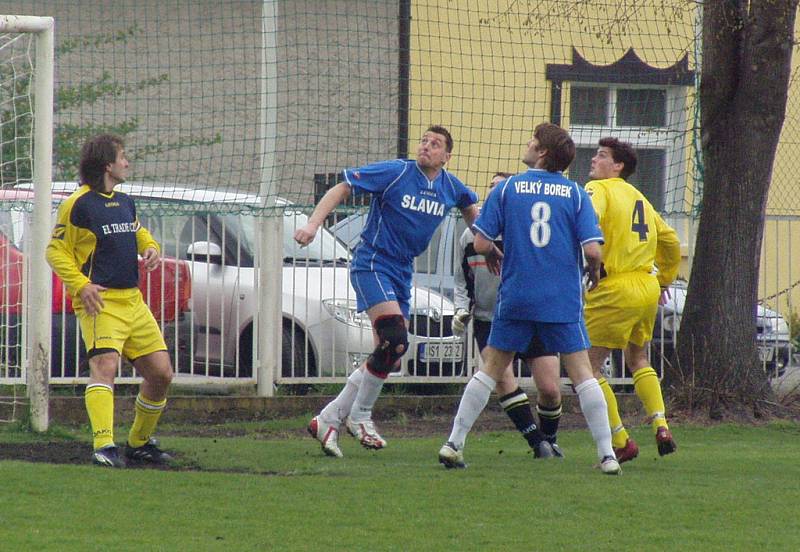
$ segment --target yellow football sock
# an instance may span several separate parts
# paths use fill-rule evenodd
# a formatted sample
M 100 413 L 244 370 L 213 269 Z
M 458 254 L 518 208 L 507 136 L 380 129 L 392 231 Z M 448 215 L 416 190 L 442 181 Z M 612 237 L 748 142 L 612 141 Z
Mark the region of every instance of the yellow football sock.
M 665 406 L 657 374 L 652 367 L 644 367 L 633 373 L 634 387 L 636 393 L 644 406 L 646 412 L 651 421 L 653 431 L 657 431 L 659 427 L 668 427 L 665 416 Z
M 167 402 L 165 398 L 160 401 L 154 401 L 146 398 L 139 392 L 135 402 L 135 418 L 128 437 L 128 444 L 132 447 L 140 447 L 147 443 L 154 430 Z
M 98 449 L 110 445 L 114 444 L 113 430 L 114 416 L 114 397 L 112 387 L 105 384 L 95 383 L 91 383 L 86 386 L 85 391 L 85 403 L 92 430 L 93 442 L 94 449 Z
M 612 447 L 617 448 L 624 447 L 629 437 L 629 435 L 624 426 L 619 414 L 617 401 L 613 391 L 605 378 L 601 377 L 598 382 L 605 398 L 607 405 L 608 416 L 612 434 Z

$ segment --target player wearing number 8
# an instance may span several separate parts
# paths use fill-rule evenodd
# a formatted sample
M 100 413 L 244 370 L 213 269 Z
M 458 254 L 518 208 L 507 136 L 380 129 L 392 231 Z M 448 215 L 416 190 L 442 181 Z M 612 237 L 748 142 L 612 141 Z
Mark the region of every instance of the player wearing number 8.
M 586 257 L 590 282 L 593 288 L 599 278 L 602 236 L 590 200 L 584 190 L 561 174 L 573 160 L 575 153 L 574 143 L 566 131 L 551 123 L 543 123 L 537 126 L 521 160 L 531 169 L 506 179 L 491 191 L 475 224 L 474 249 L 479 254 L 490 252 L 494 241 L 502 235 L 504 246 L 503 266 L 488 343 L 483 352 L 485 364 L 468 383 L 463 394 L 450 436 L 439 452 L 439 462 L 450 468 L 465 467 L 463 449 L 466 437 L 516 352 L 525 352 L 534 340 L 538 340 L 545 351 L 561 354 L 595 443 L 602 473 L 617 474 L 621 470 L 613 453 L 606 405 L 602 392 L 594 377 L 586 351 L 589 343 L 582 312 L 582 253 Z
M 676 232 L 666 224 L 642 193 L 625 180 L 635 171 L 637 160 L 636 153 L 630 145 L 615 138 L 600 139 L 598 150 L 591 162 L 590 180 L 584 188 L 592 200 L 605 240 L 603 251 L 604 266 L 603 275 L 596 289 L 586 293 L 585 319 L 592 346 L 589 353 L 594 373 L 602 388 L 608 405 L 614 448 L 620 463 L 633 459 L 638 453 L 638 446 L 629 436 L 622 423 L 614 394 L 600 370 L 611 349 L 624 349 L 626 362 L 634 380 L 634 388 L 652 422 L 659 453 L 665 455 L 675 451 L 676 446 L 666 421 L 664 403 L 657 375 L 647 358 L 647 346 L 652 337 L 658 302 L 666 299 L 666 288 L 676 277 L 680 259 L 680 245 Z

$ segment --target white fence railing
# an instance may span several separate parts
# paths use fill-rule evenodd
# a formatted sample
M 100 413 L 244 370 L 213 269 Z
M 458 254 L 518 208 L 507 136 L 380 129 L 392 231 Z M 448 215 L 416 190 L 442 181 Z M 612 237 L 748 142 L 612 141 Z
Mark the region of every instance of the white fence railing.
M 160 270 L 143 276 L 140 287 L 161 325 L 177 375 L 176 383 L 254 385 L 257 372 L 254 368 L 256 345 L 254 328 L 258 318 L 257 260 L 252 214 L 187 214 L 142 218 L 162 245 L 164 260 Z M 298 248 L 291 239 L 295 229 L 306 223 L 305 214 L 287 210 L 283 224 L 284 262 L 281 285 L 283 309 L 281 370 L 273 383 L 286 385 L 343 382 L 347 375 L 361 364 L 373 349 L 371 327 L 366 316 L 355 311 L 355 296 L 348 277 L 349 243 L 355 243 L 361 223 L 357 214 L 334 222 L 307 248 Z M 411 304 L 409 348 L 392 380 L 413 383 L 459 383 L 466 382 L 480 362 L 470 333 L 462 338 L 452 335 L 454 244 L 464 225 L 455 217 L 448 217 L 424 254 L 417 261 Z M 0 284 L 2 334 L 0 338 L 0 384 L 24 384 L 25 314 L 24 296 L 18 290 L 25 273 L 26 230 L 29 216 L 25 211 L 0 211 L 0 236 L 6 243 L 0 250 L 3 280 Z M 788 323 L 791 302 L 786 300 L 793 282 L 787 256 L 800 220 L 781 218 L 767 221 L 762 280 L 779 283 L 764 290 L 780 287 L 779 296 L 767 301 L 775 310 L 760 307 L 757 339 L 765 370 L 778 375 L 792 360 Z M 79 330 L 65 293 L 54 292 L 51 384 L 84 383 L 88 375 Z M 682 310 L 685 288 L 676 286 L 671 303 L 661 308 L 651 349 L 654 367 L 662 374 L 664 363 L 672 361 L 674 338 Z M 612 384 L 633 384 L 630 375 L 624 369 L 620 352 L 616 352 L 609 363 L 607 376 Z M 139 381 L 129 363 L 121 363 L 118 381 L 122 383 Z M 527 369 L 517 366 L 518 373 L 527 379 Z

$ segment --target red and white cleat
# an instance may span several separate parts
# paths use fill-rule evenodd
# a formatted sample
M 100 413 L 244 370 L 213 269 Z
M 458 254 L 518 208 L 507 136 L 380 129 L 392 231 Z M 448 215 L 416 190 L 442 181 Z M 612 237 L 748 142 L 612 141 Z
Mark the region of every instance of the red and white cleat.
M 387 447 L 387 442 L 377 432 L 373 422 L 370 420 L 359 422 L 353 422 L 349 417 L 346 421 L 346 426 L 348 431 L 353 437 L 357 438 L 364 448 L 377 450 Z
M 315 416 L 310 422 L 307 428 L 308 432 L 317 440 L 320 442 L 322 450 L 326 455 L 339 458 L 344 457 L 338 445 L 338 427 L 325 423 L 319 416 Z

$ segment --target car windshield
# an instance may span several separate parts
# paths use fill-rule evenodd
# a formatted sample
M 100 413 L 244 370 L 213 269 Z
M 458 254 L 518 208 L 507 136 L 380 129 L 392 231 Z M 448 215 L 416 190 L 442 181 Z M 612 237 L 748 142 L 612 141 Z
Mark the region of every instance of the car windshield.
M 284 247 L 284 257 L 288 259 L 304 259 L 337 262 L 350 259 L 349 249 L 326 228 L 320 228 L 315 238 L 309 245 L 302 247 L 294 240 L 294 232 L 308 223 L 308 215 L 298 211 L 287 211 L 284 216 L 284 234 L 283 239 Z
M 283 257 L 288 260 L 301 260 L 335 262 L 349 260 L 350 256 L 349 249 L 325 228 L 320 228 L 314 240 L 307 247 L 302 247 L 294 241 L 293 237 L 296 230 L 308 223 L 308 217 L 304 213 L 288 211 L 283 218 L 284 225 L 283 232 Z M 255 254 L 255 217 L 224 216 L 223 219 L 228 231 L 236 231 L 242 238 L 241 246 L 252 254 Z

